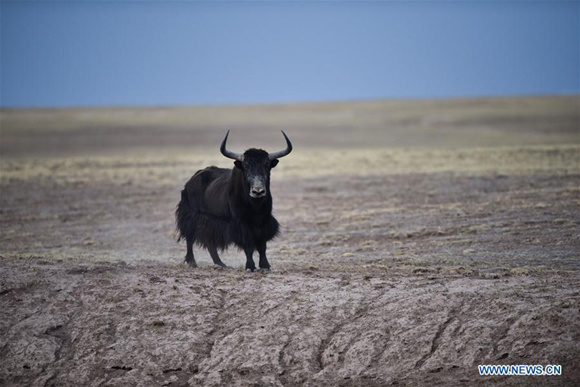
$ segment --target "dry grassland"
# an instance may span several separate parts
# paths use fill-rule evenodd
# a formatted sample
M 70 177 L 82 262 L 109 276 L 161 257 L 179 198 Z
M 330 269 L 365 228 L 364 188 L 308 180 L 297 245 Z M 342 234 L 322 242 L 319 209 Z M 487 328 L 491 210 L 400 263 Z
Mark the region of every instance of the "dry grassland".
M 263 106 L 0 110 L 0 385 L 74 386 L 79 385 L 432 385 L 483 384 L 492 380 L 501 385 L 578 385 L 580 370 L 580 96 L 561 97 L 501 98 L 430 101 L 379 101 Z M 286 130 L 296 148 L 272 173 L 275 215 L 283 227 L 282 236 L 269 245 L 269 260 L 275 270 L 267 274 L 244 273 L 242 253 L 231 249 L 222 259 L 236 270 L 216 270 L 205 252 L 197 252 L 199 268 L 193 270 L 182 264 L 185 247 L 176 243 L 173 214 L 182 186 L 196 170 L 208 165 L 231 166 L 219 153 L 218 145 L 227 128 L 232 130 L 229 146 L 236 151 L 255 146 L 273 150 L 284 146 L 279 129 Z M 563 364 L 561 377 L 479 377 L 477 364 Z

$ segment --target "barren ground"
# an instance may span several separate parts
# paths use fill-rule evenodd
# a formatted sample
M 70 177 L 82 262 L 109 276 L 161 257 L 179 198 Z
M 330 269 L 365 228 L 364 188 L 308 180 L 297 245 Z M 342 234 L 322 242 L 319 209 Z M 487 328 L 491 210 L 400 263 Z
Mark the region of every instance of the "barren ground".
M 580 99 L 575 97 L 477 99 L 440 101 L 375 101 L 348 103 L 227 107 L 1 110 L 0 213 L 0 386 L 306 385 L 477 385 L 492 382 L 501 385 L 577 385 L 580 381 Z M 283 227 L 283 234 L 268 246 L 271 273 L 245 273 L 243 254 L 233 249 L 221 257 L 232 269 L 215 269 L 205 251 L 195 251 L 199 269 L 184 266 L 185 245 L 175 243 L 173 212 L 184 183 L 198 169 L 208 165 L 231 166 L 218 152 L 219 140 L 231 128 L 229 147 L 238 151 L 254 145 L 270 151 L 284 146 L 279 129 L 287 131 L 296 149 L 272 173 L 275 215 Z M 561 364 L 563 376 L 479 377 L 477 364 Z

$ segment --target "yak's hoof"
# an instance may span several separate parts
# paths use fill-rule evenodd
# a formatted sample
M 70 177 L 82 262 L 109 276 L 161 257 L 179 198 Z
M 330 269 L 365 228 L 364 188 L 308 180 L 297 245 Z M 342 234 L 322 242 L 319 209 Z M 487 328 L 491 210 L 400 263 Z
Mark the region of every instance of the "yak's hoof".
M 251 272 L 255 272 L 256 270 L 255 268 L 251 269 L 253 268 L 246 268 L 245 271 L 249 273 Z
M 196 262 L 187 262 L 186 260 L 186 264 L 192 268 L 197 268 L 197 266 Z
M 214 264 L 220 268 L 225 269 L 229 269 L 230 267 L 223 263 L 217 263 L 219 264 Z
M 269 267 L 265 268 L 260 268 L 259 271 L 264 273 L 268 273 L 271 272 L 271 268 Z

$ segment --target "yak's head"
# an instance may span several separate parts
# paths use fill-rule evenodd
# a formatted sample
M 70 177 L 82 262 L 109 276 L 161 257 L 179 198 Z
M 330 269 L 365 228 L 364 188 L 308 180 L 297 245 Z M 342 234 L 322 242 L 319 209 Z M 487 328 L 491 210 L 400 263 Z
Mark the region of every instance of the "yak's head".
M 286 141 L 287 145 L 286 149 L 277 152 L 269 153 L 260 149 L 249 149 L 242 154 L 235 153 L 226 149 L 226 144 L 229 133 L 229 129 L 220 147 L 221 152 L 224 156 L 235 160 L 234 165 L 243 172 L 245 188 L 250 197 L 257 199 L 265 197 L 268 193 L 270 182 L 270 172 L 278 163 L 278 159 L 287 155 L 292 151 L 292 145 L 286 134 L 282 131 Z

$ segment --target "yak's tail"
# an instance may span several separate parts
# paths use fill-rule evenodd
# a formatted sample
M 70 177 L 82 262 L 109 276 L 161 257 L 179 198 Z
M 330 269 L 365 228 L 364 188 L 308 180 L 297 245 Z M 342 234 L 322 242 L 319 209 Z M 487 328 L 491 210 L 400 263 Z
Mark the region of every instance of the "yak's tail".
M 175 214 L 176 220 L 176 225 L 178 236 L 177 240 L 178 242 L 182 239 L 186 239 L 188 236 L 192 238 L 195 230 L 194 219 L 195 214 L 193 212 L 190 207 L 189 202 L 186 191 L 182 189 L 181 194 L 181 199 L 176 208 Z

